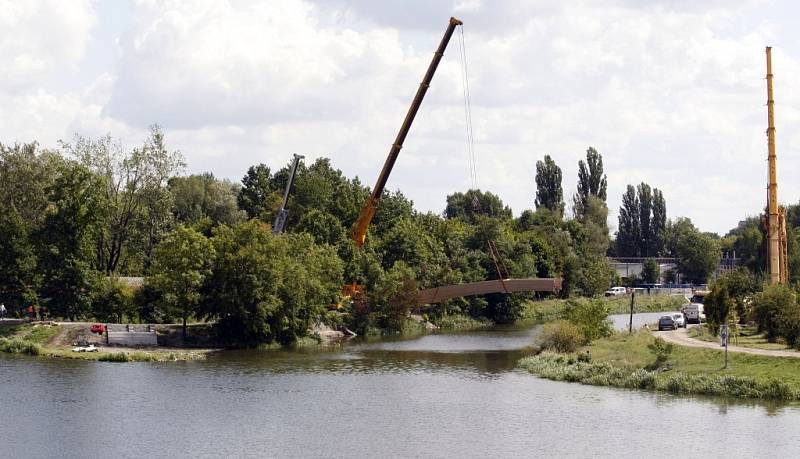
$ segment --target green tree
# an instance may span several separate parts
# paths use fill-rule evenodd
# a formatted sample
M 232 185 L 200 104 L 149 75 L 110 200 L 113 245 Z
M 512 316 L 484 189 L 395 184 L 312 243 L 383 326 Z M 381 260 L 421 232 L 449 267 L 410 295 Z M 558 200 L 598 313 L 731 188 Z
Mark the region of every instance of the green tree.
M 607 223 L 608 209 L 605 202 L 594 196 L 590 196 L 586 199 L 582 216 L 578 220 L 583 226 L 587 235 L 588 241 L 588 247 L 595 257 L 603 257 L 607 254 L 610 243 L 609 230 Z
M 784 318 L 788 316 L 787 311 L 791 314 L 794 305 L 796 305 L 796 295 L 786 286 L 778 284 L 766 286 L 763 291 L 755 295 L 753 299 L 753 316 L 758 326 L 759 331 L 764 332 L 770 342 L 774 342 L 779 335 L 785 330 Z
M 719 242 L 707 234 L 700 233 L 688 219 L 684 219 L 675 223 L 672 228 L 672 237 L 674 241 L 674 256 L 678 257 L 677 266 L 679 271 L 685 280 L 695 283 L 705 283 L 718 266 L 720 257 Z
M 172 196 L 173 206 L 173 213 L 178 221 L 187 225 L 196 225 L 204 219 L 208 219 L 213 227 L 220 224 L 233 225 L 244 220 L 246 216 L 245 212 L 239 210 L 237 203 L 238 188 L 226 180 L 218 180 L 210 172 L 186 177 L 173 177 L 168 180 L 168 187 Z
M 536 208 L 544 207 L 563 217 L 564 205 L 562 183 L 562 171 L 556 164 L 549 155 L 545 155 L 544 160 L 537 161 L 536 166 L 536 173 L 535 180 L 537 189 L 535 203 Z
M 751 272 L 757 275 L 764 275 L 767 264 L 767 243 L 763 228 L 758 217 L 752 217 L 744 220 L 734 229 L 729 232 L 728 236 L 734 238 L 733 246 L 732 248 L 735 253 L 737 258 L 741 259 L 741 264 L 748 268 Z
M 246 212 L 249 218 L 259 218 L 266 219 L 266 215 L 274 210 L 269 198 L 273 193 L 278 193 L 272 182 L 271 172 L 269 167 L 262 163 L 254 166 L 250 166 L 246 174 L 242 179 L 242 186 L 239 191 L 237 198 L 238 205 L 240 209 Z
M 409 265 L 402 261 L 393 265 L 380 280 L 370 291 L 369 302 L 377 317 L 377 323 L 381 328 L 394 332 L 401 332 L 406 322 L 410 309 L 417 305 L 417 292 L 416 273 Z
M 152 273 L 147 282 L 159 292 L 165 309 L 177 312 L 167 315 L 179 315 L 182 320 L 183 330 L 183 339 L 186 340 L 188 318 L 200 313 L 199 306 L 201 302 L 201 288 L 211 273 L 211 264 L 214 257 L 214 247 L 206 237 L 190 228 L 180 226 L 165 237 L 155 250 L 155 262 L 153 266 Z
M 660 267 L 656 260 L 652 258 L 647 258 L 643 264 L 642 277 L 643 282 L 648 283 L 658 283 L 661 275 L 660 271 Z
M 601 295 L 610 288 L 613 277 L 615 273 L 608 263 L 605 258 L 594 258 L 586 261 L 583 267 L 582 276 L 582 280 L 580 285 L 583 295 L 590 297 L 595 297 Z
M 734 306 L 734 302 L 731 296 L 726 283 L 722 282 L 718 282 L 713 285 L 711 290 L 708 295 L 704 298 L 704 310 L 709 328 L 714 334 L 718 333 L 721 325 L 727 323 L 729 315 Z
M 48 190 L 52 204 L 45 217 L 42 226 L 34 236 L 38 254 L 38 270 L 42 277 L 41 287 L 39 297 L 45 300 L 49 309 L 54 315 L 74 319 L 85 315 L 90 309 L 93 291 L 99 279 L 99 274 L 91 268 L 90 262 L 94 232 L 97 231 L 98 211 L 102 205 L 103 197 L 99 192 L 103 185 L 102 181 L 85 167 L 74 164 L 66 164 L 61 169 L 60 175 Z
M 402 261 L 415 270 L 415 278 L 419 279 L 425 287 L 435 286 L 443 268 L 447 266 L 447 260 L 442 243 L 424 229 L 417 219 L 405 218 L 399 221 L 388 231 L 380 242 L 378 250 L 380 254 L 384 269 L 388 271 L 398 262 Z
M 618 218 L 618 230 L 616 238 L 617 251 L 617 255 L 623 257 L 635 257 L 640 256 L 641 239 L 640 214 L 640 208 L 636 190 L 632 185 L 628 185 L 623 196 Z
M 25 305 L 36 301 L 37 297 L 36 292 L 39 280 L 37 273 L 37 260 L 27 232 L 25 223 L 17 212 L 10 210 L 0 214 L 0 295 L 1 301 L 11 310 L 20 310 Z
M 118 280 L 111 278 L 99 278 L 96 283 L 91 301 L 91 309 L 92 315 L 96 321 L 122 323 L 125 317 L 133 318 L 135 314 L 134 299 L 134 294 L 130 289 L 123 286 Z
M 666 211 L 666 206 L 663 194 L 659 189 L 653 188 L 652 213 L 652 217 L 650 221 L 650 226 L 649 241 L 648 245 L 651 251 L 651 255 L 656 256 L 663 256 L 665 252 L 665 236 L 667 222 Z
M 317 244 L 339 245 L 347 236 L 347 235 L 339 220 L 334 216 L 324 211 L 316 209 L 312 209 L 304 214 L 300 220 L 296 228 L 296 233 L 305 232 L 312 236 Z
M 42 222 L 49 204 L 47 191 L 53 184 L 64 161 L 55 151 L 41 150 L 36 142 L 26 144 L 16 144 L 12 146 L 0 144 L 0 213 L 14 213 L 19 216 L 25 226 L 24 230 L 29 233 L 35 230 Z
M 653 255 L 651 227 L 651 216 L 653 205 L 653 195 L 651 187 L 647 184 L 643 182 L 637 186 L 637 196 L 639 204 L 639 225 L 640 233 L 639 250 L 640 256 L 648 257 Z
M 475 224 L 478 216 L 494 217 L 504 219 L 508 219 L 512 218 L 512 211 L 508 206 L 504 205 L 501 199 L 496 195 L 490 192 L 483 192 L 480 190 L 471 189 L 464 193 L 458 192 L 447 196 L 447 205 L 444 212 L 445 218 L 450 219 L 459 218 L 468 223 Z
M 586 153 L 586 162 L 579 160 L 577 192 L 573 198 L 575 218 L 580 220 L 583 218 L 589 197 L 593 197 L 605 203 L 607 196 L 607 178 L 603 171 L 603 165 L 602 156 L 593 147 L 589 147 Z
M 272 235 L 269 226 L 254 220 L 231 227 L 218 226 L 212 239 L 216 254 L 211 275 L 204 286 L 204 316 L 217 320 L 216 327 L 222 339 L 230 344 L 250 346 L 272 342 L 289 344 L 306 335 L 309 328 L 324 312 L 327 305 L 336 304 L 343 279 L 343 266 L 333 247 L 316 245 L 310 235 L 286 233 L 278 237 Z
M 96 140 L 76 134 L 72 143 L 61 142 L 64 151 L 103 180 L 99 189 L 103 191 L 103 200 L 98 203 L 100 230 L 95 233 L 95 267 L 108 275 L 116 273 L 119 267 L 125 266 L 134 258 L 146 268 L 152 255 L 152 251 L 160 236 L 169 227 L 171 215 L 171 198 L 166 188 L 167 179 L 184 165 L 182 154 L 177 151 L 170 152 L 165 148 L 163 132 L 157 124 L 150 127 L 150 134 L 141 147 L 125 152 L 119 143 L 114 141 L 109 134 Z

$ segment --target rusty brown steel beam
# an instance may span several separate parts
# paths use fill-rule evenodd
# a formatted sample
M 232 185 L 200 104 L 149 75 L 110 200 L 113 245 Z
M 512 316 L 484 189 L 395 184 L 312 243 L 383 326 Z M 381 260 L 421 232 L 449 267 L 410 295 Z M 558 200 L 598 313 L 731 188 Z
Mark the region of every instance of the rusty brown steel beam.
M 561 290 L 562 278 L 531 278 L 529 279 L 514 279 L 494 280 L 444 286 L 421 290 L 418 294 L 418 305 L 433 304 L 454 298 L 492 293 L 537 292 L 555 293 Z

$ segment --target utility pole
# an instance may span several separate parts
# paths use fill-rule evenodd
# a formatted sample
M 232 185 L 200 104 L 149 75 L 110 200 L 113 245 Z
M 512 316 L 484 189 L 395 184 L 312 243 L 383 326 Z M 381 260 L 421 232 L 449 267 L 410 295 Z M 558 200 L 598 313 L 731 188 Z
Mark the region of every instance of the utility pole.
M 766 219 L 768 262 L 770 284 L 787 283 L 787 252 L 785 230 L 785 216 L 784 209 L 779 208 L 777 190 L 777 163 L 775 138 L 773 81 L 771 51 L 771 47 L 766 47 L 767 71 L 766 75 L 768 99 L 767 103 L 768 111 L 768 127 L 767 131 L 768 147 L 768 215 Z
M 629 322 L 629 333 L 632 333 L 632 326 L 634 310 L 635 294 L 635 289 L 633 289 L 631 293 L 630 313 Z

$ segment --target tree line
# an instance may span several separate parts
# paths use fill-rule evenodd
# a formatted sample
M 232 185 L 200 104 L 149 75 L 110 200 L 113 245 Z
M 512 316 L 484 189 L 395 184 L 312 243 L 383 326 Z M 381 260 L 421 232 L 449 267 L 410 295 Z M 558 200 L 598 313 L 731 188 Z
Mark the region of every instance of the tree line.
M 533 206 L 516 217 L 496 194 L 474 188 L 448 195 L 442 213 L 418 211 L 403 193 L 385 191 L 363 248 L 358 249 L 348 235 L 370 190 L 356 178 L 348 178 L 325 157 L 299 167 L 290 199 L 286 235 L 273 236 L 270 228 L 289 177 L 289 164 L 275 171 L 262 163 L 249 167 L 238 184 L 216 178 L 212 173 L 183 176 L 184 155 L 167 147 L 162 129 L 154 125 L 140 146 L 127 150 L 110 136 L 91 139 L 79 135 L 51 150 L 34 143 L 0 146 L 0 299 L 14 312 L 30 304 L 45 305 L 53 315 L 74 319 L 91 317 L 105 321 L 186 322 L 194 318 L 212 321 L 224 342 L 243 345 L 271 342 L 292 343 L 318 321 L 344 325 L 360 331 L 401 329 L 416 289 L 496 278 L 501 276 L 488 250 L 492 242 L 508 275 L 515 277 L 564 277 L 563 296 L 597 296 L 617 281 L 605 258 L 610 254 L 622 255 L 621 246 L 648 256 L 675 254 L 686 258 L 685 275 L 701 279 L 709 270 L 690 275 L 698 257 L 718 258 L 721 242 L 698 231 L 687 219 L 668 221 L 661 192 L 641 183 L 627 209 L 637 231 L 631 238 L 621 229 L 612 241 L 607 222 L 607 181 L 601 155 L 592 147 L 578 164 L 578 186 L 572 198 L 572 215 L 565 215 L 561 169 L 549 155 L 537 162 Z M 519 317 L 528 294 L 494 295 L 450 300 L 431 312 L 432 316 L 461 314 L 505 324 Z M 343 302 L 339 290 L 346 282 L 367 285 L 366 305 L 345 302 L 342 310 L 328 313 L 328 307 Z M 129 288 L 119 277 L 144 276 L 143 288 Z

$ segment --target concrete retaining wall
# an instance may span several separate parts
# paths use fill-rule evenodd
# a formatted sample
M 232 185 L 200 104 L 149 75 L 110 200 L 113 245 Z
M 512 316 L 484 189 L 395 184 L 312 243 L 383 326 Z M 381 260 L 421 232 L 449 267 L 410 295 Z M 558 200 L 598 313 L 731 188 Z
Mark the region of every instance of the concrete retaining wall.
M 155 327 L 144 325 L 131 326 L 117 325 L 110 325 L 108 331 L 108 343 L 112 345 L 129 346 L 157 346 L 157 336 L 155 331 Z

